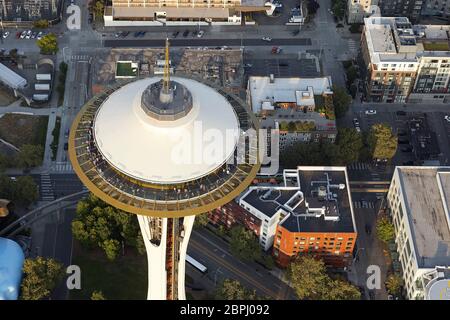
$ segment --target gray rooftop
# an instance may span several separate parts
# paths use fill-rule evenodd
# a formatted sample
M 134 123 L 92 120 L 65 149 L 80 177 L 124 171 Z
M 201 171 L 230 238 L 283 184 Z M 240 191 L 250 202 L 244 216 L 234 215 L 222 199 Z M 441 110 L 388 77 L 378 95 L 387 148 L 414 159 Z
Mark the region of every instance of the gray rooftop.
M 420 268 L 433 268 L 439 265 L 450 265 L 450 219 L 449 215 L 450 195 L 450 167 L 398 167 L 399 175 L 407 208 L 407 214 L 412 235 L 418 263 Z
M 339 216 L 339 221 L 327 220 L 323 216 L 317 217 L 311 217 L 297 216 L 294 214 L 290 215 L 281 225 L 285 228 L 292 232 L 356 232 L 353 220 L 346 180 L 345 171 L 326 171 L 319 170 L 315 171 L 300 171 L 300 186 L 309 207 L 325 207 L 326 212 L 326 216 Z M 327 174 L 331 185 L 345 184 L 345 189 L 333 188 L 332 193 L 337 195 L 337 202 L 321 199 L 316 192 L 317 186 L 326 186 L 326 182 Z M 306 206 L 299 206 L 293 212 L 299 214 L 304 212 Z

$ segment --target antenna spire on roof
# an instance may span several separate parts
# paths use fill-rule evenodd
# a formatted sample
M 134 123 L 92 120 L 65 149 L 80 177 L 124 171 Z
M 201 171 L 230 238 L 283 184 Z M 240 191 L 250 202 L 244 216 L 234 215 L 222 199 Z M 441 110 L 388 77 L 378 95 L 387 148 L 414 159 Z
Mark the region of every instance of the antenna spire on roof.
M 165 49 L 165 61 L 164 70 L 163 89 L 164 93 L 167 94 L 169 93 L 170 85 L 170 70 L 169 61 L 170 63 L 169 54 L 169 40 L 170 39 L 166 38 Z

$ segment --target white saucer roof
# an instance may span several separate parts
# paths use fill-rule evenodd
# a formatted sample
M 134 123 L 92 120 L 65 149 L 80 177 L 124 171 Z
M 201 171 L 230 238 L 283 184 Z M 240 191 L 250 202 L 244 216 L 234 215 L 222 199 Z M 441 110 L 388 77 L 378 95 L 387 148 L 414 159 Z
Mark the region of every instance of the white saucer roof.
M 239 122 L 233 108 L 226 98 L 210 87 L 191 79 L 174 77 L 170 79 L 183 85 L 191 92 L 193 100 L 192 110 L 183 118 L 173 121 L 159 121 L 147 115 L 141 107 L 141 97 L 144 90 L 151 84 L 160 80 L 160 77 L 153 77 L 129 83 L 111 94 L 98 110 L 94 122 L 94 135 L 97 146 L 105 159 L 115 168 L 127 176 L 151 183 L 164 184 L 175 184 L 195 180 L 210 173 L 222 165 L 233 155 L 239 136 Z

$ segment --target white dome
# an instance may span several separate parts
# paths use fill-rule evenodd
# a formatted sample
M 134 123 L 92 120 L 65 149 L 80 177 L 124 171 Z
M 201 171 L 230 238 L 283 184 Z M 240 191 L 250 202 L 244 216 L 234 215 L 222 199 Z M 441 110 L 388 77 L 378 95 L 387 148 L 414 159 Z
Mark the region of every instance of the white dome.
M 107 161 L 118 170 L 127 175 L 146 182 L 169 184 L 189 181 L 202 177 L 215 170 L 229 159 L 235 150 L 239 135 L 239 122 L 233 108 L 225 97 L 206 85 L 190 79 L 174 77 L 170 79 L 183 85 L 192 93 L 193 107 L 186 116 L 174 121 L 159 121 L 147 115 L 141 107 L 141 96 L 144 90 L 151 84 L 159 81 L 161 77 L 153 77 L 130 83 L 112 93 L 98 110 L 94 122 L 94 136 L 99 150 Z

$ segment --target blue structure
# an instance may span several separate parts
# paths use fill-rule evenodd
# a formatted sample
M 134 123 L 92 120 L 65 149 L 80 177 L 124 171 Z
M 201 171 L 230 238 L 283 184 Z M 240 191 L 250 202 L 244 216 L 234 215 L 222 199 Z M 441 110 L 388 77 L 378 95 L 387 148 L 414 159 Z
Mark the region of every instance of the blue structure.
M 22 275 L 22 269 L 25 257 L 21 247 L 14 241 L 4 238 L 0 238 L 0 300 L 17 300 L 19 293 Z

